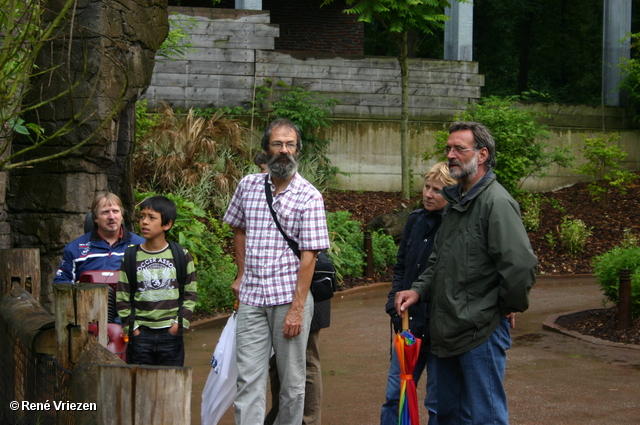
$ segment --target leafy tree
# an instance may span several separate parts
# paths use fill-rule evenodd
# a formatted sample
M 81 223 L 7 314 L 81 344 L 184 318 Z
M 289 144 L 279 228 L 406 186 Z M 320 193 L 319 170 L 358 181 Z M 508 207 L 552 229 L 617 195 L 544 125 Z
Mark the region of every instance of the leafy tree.
M 621 194 L 626 194 L 626 187 L 638 177 L 633 173 L 620 167 L 620 161 L 625 159 L 629 154 L 617 146 L 620 139 L 619 134 L 612 134 L 608 137 L 602 134 L 595 138 L 584 138 L 584 143 L 582 150 L 587 162 L 574 169 L 576 173 L 593 177 L 595 180 L 588 185 L 588 189 L 594 200 L 603 200 L 604 208 L 608 207 L 609 199 L 609 191 L 613 188 L 619 190 Z
M 342 11 L 347 14 L 359 14 L 359 21 L 367 23 L 377 21 L 381 24 L 384 34 L 388 35 L 398 47 L 398 60 L 401 72 L 401 157 L 402 195 L 404 199 L 409 199 L 411 195 L 411 174 L 410 165 L 411 155 L 409 149 L 408 135 L 409 97 L 408 93 L 409 75 L 409 57 L 422 43 L 424 39 L 436 31 L 444 29 L 444 23 L 448 18 L 444 13 L 444 8 L 451 4 L 446 0 L 346 0 L 346 4 L 351 7 Z M 423 37 L 410 39 L 409 35 L 416 30 L 422 31 Z M 323 5 L 331 4 L 334 0 L 324 0 Z
M 640 60 L 637 56 L 638 50 L 640 46 L 640 33 L 630 34 L 631 40 L 631 47 L 634 57 L 628 60 L 627 61 L 624 57 L 620 65 L 621 73 L 625 76 L 620 83 L 620 88 L 627 91 L 629 99 L 629 102 L 636 112 L 634 116 L 634 122 L 640 120 L 640 117 L 637 112 L 640 111 Z
M 545 175 L 544 170 L 552 164 L 557 164 L 564 167 L 570 166 L 573 156 L 567 148 L 551 148 L 544 140 L 550 137 L 545 125 L 538 123 L 536 119 L 537 114 L 531 111 L 518 109 L 513 104 L 519 97 L 488 97 L 460 114 L 456 118 L 465 121 L 474 121 L 482 123 L 492 132 L 496 145 L 496 165 L 493 170 L 501 184 L 511 193 L 515 194 L 527 178 L 532 176 L 541 177 Z M 441 156 L 448 137 L 448 132 L 444 131 L 436 134 L 436 143 L 434 149 L 426 152 L 425 159 Z
M 546 93 L 544 97 L 537 96 L 531 100 L 550 102 L 600 104 L 601 89 L 603 1 L 599 0 L 500 0 L 474 0 L 474 60 L 478 61 L 481 74 L 485 75 L 484 96 L 495 95 L 499 96 L 518 95 L 524 92 Z

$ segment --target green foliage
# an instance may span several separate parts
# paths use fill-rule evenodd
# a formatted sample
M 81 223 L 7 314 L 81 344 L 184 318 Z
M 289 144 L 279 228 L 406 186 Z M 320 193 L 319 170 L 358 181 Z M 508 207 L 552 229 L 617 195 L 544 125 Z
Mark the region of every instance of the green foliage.
M 628 247 L 616 247 L 609 251 L 599 256 L 595 257 L 593 262 L 594 268 L 594 273 L 600 286 L 604 292 L 604 296 L 612 303 L 617 304 L 619 300 L 619 273 L 621 269 L 630 269 L 631 275 L 631 290 L 632 316 L 635 318 L 640 317 L 640 247 L 636 246 Z
M 192 111 L 185 115 L 177 115 L 168 105 L 164 105 L 163 110 L 140 122 L 149 124 L 145 127 L 138 127 L 137 132 L 140 136 L 137 141 L 133 161 L 134 174 L 137 186 L 140 190 L 178 193 L 197 203 L 203 209 L 211 208 L 218 213 L 222 213 L 226 208 L 239 180 L 245 175 L 251 161 L 250 152 L 243 136 L 247 130 L 239 121 L 227 118 L 220 110 L 209 118 L 198 116 Z M 145 105 L 138 103 L 139 112 Z
M 363 246 L 364 238 L 359 221 L 351 220 L 351 214 L 347 211 L 338 211 L 334 213 L 327 213 L 327 223 L 331 244 L 328 254 L 335 266 L 339 281 L 347 277 L 362 276 L 365 263 Z
M 573 256 L 582 251 L 586 242 L 592 233 L 593 227 L 587 227 L 583 221 L 579 219 L 573 219 L 567 216 L 565 216 L 559 227 L 559 239 L 570 255 Z
M 603 200 L 605 209 L 608 205 L 609 193 L 610 189 L 616 189 L 622 194 L 626 194 L 626 189 L 633 181 L 637 176 L 632 172 L 622 169 L 620 165 L 620 161 L 624 160 L 628 154 L 617 146 L 620 139 L 619 134 L 612 134 L 608 137 L 602 134 L 595 138 L 588 138 L 584 137 L 584 143 L 582 150 L 584 156 L 587 162 L 574 169 L 574 172 L 594 178 L 596 180 L 588 185 L 589 192 L 595 201 Z
M 345 0 L 348 7 L 343 13 L 358 15 L 358 21 L 366 23 L 378 22 L 382 33 L 395 43 L 397 47 L 397 57 L 400 69 L 401 95 L 401 131 L 400 138 L 401 168 L 401 191 L 403 199 L 408 199 L 411 193 L 410 168 L 411 157 L 408 126 L 409 116 L 409 57 L 417 50 L 424 40 L 436 30 L 442 30 L 449 17 L 444 14 L 444 8 L 451 4 L 446 0 Z M 335 0 L 324 0 L 321 6 L 333 3 Z
M 556 242 L 554 234 L 552 231 L 550 231 L 546 234 L 545 235 L 545 239 L 550 248 L 554 249 L 556 244 Z
M 391 236 L 386 234 L 381 229 L 372 233 L 372 244 L 374 273 L 380 273 L 386 269 L 389 265 L 393 265 L 395 262 L 398 248 L 395 242 Z
M 562 205 L 559 200 L 558 200 L 555 198 L 549 198 L 547 201 L 550 203 L 551 207 L 562 213 L 564 213 L 567 211 L 566 210 Z
M 327 252 L 336 268 L 339 280 L 349 277 L 357 277 L 362 276 L 366 262 L 366 255 L 364 251 L 364 234 L 361 229 L 361 223 L 351 219 L 351 214 L 347 211 L 338 211 L 334 213 L 327 213 L 327 224 L 331 241 L 331 247 Z M 379 273 L 395 261 L 397 247 L 391 237 L 379 232 L 373 232 L 372 237 L 374 272 Z
M 183 15 L 178 16 L 174 15 L 169 17 L 169 21 L 170 29 L 166 39 L 165 39 L 156 52 L 156 62 L 165 63 L 166 61 L 158 58 L 163 58 L 170 61 L 175 61 L 183 59 L 185 54 L 196 52 L 190 39 L 189 30 L 199 27 L 196 21 L 193 17 L 187 17 Z
M 540 195 L 528 192 L 523 192 L 517 197 L 522 211 L 522 220 L 526 230 L 534 232 L 538 230 L 541 220 L 541 200 Z
M 235 299 L 230 287 L 237 273 L 237 267 L 233 262 L 231 257 L 223 252 L 222 244 L 231 237 L 231 230 L 225 223 L 217 220 L 188 200 L 174 194 L 169 193 L 165 195 L 177 205 L 177 217 L 173 227 L 168 233 L 168 239 L 176 240 L 179 244 L 188 249 L 194 260 L 196 267 L 198 283 L 198 299 L 196 307 L 196 311 L 208 313 L 219 311 L 226 311 L 232 307 Z M 141 193 L 136 191 L 136 201 L 141 202 L 148 197 L 157 195 L 151 192 Z
M 546 168 L 553 164 L 565 167 L 570 165 L 574 157 L 567 148 L 552 148 L 544 140 L 550 137 L 545 125 L 538 123 L 536 119 L 538 114 L 531 111 L 518 109 L 513 103 L 517 101 L 517 97 L 491 97 L 482 99 L 480 103 L 471 107 L 455 118 L 464 121 L 475 121 L 484 124 L 491 132 L 496 142 L 496 164 L 494 171 L 498 180 L 510 193 L 515 194 L 526 179 L 533 176 L 538 177 L 544 177 Z M 448 132 L 443 131 L 436 133 L 436 143 L 433 150 L 427 150 L 424 158 L 428 160 L 434 157 L 441 158 L 448 136 Z
M 621 249 L 622 248 L 629 248 L 640 245 L 640 241 L 638 237 L 632 233 L 632 229 L 630 228 L 625 228 L 623 231 L 623 238 L 620 244 Z
M 630 59 L 622 58 L 620 63 L 621 73 L 624 77 L 620 83 L 620 89 L 627 90 L 630 103 L 635 110 L 634 120 L 636 121 L 640 120 L 638 113 L 640 110 L 640 60 L 638 57 L 638 47 L 640 47 L 640 33 L 630 34 L 631 40 L 631 47 L 634 57 Z
M 357 14 L 360 22 L 368 22 L 380 21 L 388 34 L 395 35 L 415 29 L 419 29 L 425 33 L 430 34 L 435 30 L 444 28 L 444 22 L 450 19 L 444 13 L 444 8 L 449 6 L 449 2 L 442 0 L 346 0 L 346 4 L 351 7 L 343 11 L 347 14 Z M 332 4 L 334 0 L 325 0 L 322 5 Z
M 150 112 L 148 109 L 148 102 L 146 98 L 139 100 L 136 104 L 136 123 L 135 132 L 137 140 L 144 138 L 150 132 L 153 127 L 157 126 L 160 119 L 158 112 Z

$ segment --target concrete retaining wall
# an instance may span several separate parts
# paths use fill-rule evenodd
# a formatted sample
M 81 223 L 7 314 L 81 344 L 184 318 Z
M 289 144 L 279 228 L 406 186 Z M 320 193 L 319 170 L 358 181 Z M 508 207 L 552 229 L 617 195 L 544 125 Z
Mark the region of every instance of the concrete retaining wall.
M 342 171 L 347 172 L 351 176 L 339 176 L 338 188 L 346 190 L 401 191 L 400 146 L 400 120 L 344 119 L 337 117 L 334 121 L 334 125 L 322 135 L 332 140 L 328 157 Z M 545 143 L 560 147 L 567 146 L 576 156 L 575 166 L 585 161 L 580 152 L 584 137 L 594 138 L 604 131 L 606 135 L 614 132 L 620 135 L 619 147 L 630 155 L 621 163 L 630 170 L 640 170 L 640 131 L 631 129 L 631 118 L 624 109 L 612 107 L 591 107 L 579 105 L 523 104 L 521 108 L 530 109 L 548 115 L 539 119 L 547 125 L 552 137 Z M 411 164 L 415 190 L 421 190 L 422 175 L 437 160 L 423 161 L 424 151 L 434 148 L 436 131 L 446 130 L 453 117 L 444 120 L 434 121 L 410 121 L 410 145 L 413 158 Z M 553 166 L 548 169 L 546 178 L 529 178 L 523 184 L 522 188 L 534 191 L 546 191 L 558 189 L 588 179 L 574 173 L 569 169 Z

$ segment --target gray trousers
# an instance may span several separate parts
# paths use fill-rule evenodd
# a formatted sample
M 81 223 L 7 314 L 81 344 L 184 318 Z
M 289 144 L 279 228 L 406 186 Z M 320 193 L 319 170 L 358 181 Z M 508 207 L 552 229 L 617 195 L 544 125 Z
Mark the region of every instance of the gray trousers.
M 235 402 L 235 421 L 237 425 L 254 425 L 263 423 L 266 409 L 266 391 L 268 376 L 268 366 L 272 347 L 276 355 L 279 378 L 281 383 L 280 398 L 280 409 L 275 425 L 301 424 L 303 419 L 306 370 L 306 351 L 311 319 L 313 315 L 313 298 L 310 293 L 305 303 L 302 333 L 293 338 L 285 338 L 283 332 L 284 319 L 290 308 L 290 304 L 268 307 L 257 307 L 241 304 L 238 310 L 236 337 L 236 352 L 238 372 L 237 391 Z
M 302 425 L 321 425 L 322 398 L 323 393 L 321 365 L 319 354 L 319 339 L 320 329 L 310 331 L 306 352 L 306 381 L 305 392 L 304 413 Z M 271 385 L 272 405 L 264 421 L 264 425 L 273 425 L 278 414 L 279 410 L 279 401 L 280 385 L 275 355 L 270 360 L 269 376 Z

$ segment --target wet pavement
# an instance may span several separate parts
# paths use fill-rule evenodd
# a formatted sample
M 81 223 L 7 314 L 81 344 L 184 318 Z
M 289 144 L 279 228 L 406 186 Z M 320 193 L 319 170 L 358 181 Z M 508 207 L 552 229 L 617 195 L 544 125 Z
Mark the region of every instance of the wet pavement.
M 640 424 L 640 347 L 631 348 L 590 342 L 550 330 L 551 326 L 543 327 L 545 320 L 556 314 L 603 306 L 603 297 L 593 277 L 540 278 L 532 290 L 530 310 L 516 316 L 516 329 L 512 330 L 513 347 L 509 350 L 505 382 L 509 403 L 511 425 L 555 424 Z M 378 284 L 337 294 L 332 300 L 332 326 L 321 331 L 320 339 L 324 390 L 323 425 L 369 425 L 379 423 L 380 406 L 383 402 L 389 358 L 390 336 L 388 316 L 383 311 L 390 284 Z M 201 393 L 210 370 L 209 362 L 225 321 L 218 320 L 196 325 L 185 335 L 186 351 L 186 366 L 193 367 L 192 424 L 200 424 Z M 231 407 L 221 421 L 221 425 L 233 425 L 233 412 Z M 427 411 L 421 406 L 421 423 L 427 424 Z M 417 396 L 424 399 L 424 381 L 420 382 Z

